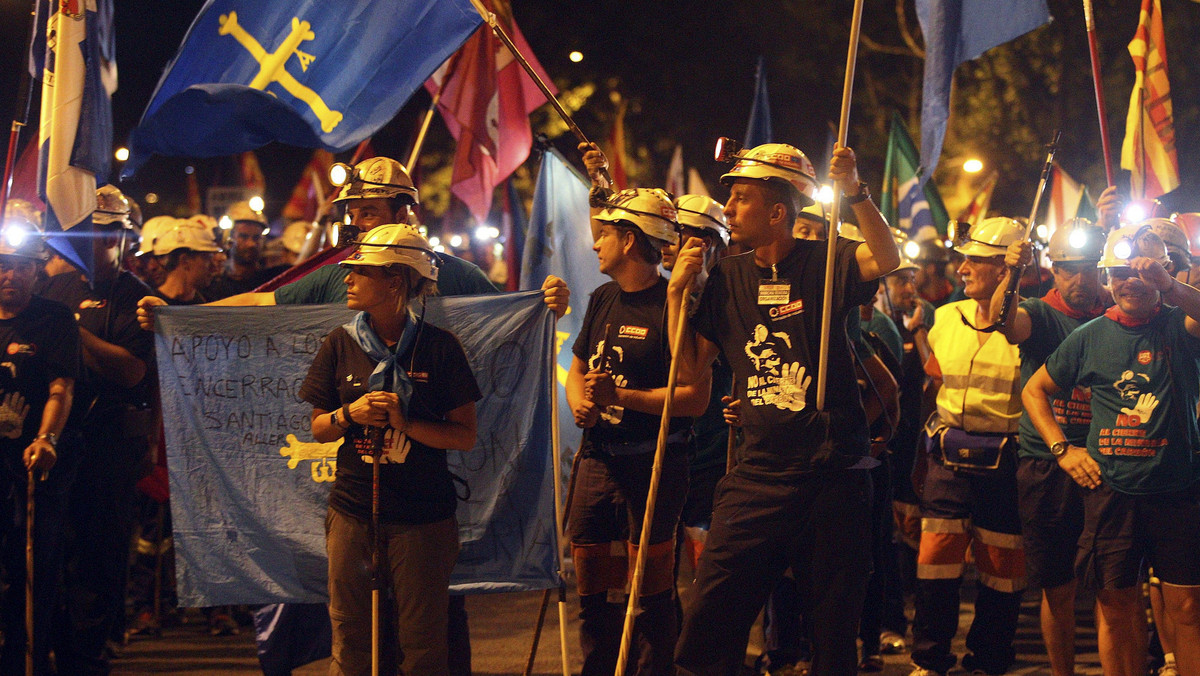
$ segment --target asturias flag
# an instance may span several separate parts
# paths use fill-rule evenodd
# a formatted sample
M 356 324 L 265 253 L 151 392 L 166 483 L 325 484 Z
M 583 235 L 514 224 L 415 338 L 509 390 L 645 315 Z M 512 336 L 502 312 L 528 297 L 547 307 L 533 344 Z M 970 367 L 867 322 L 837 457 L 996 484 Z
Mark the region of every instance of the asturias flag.
M 67 237 L 58 233 L 90 231 L 97 184 L 106 183 L 110 165 L 112 137 L 111 94 L 116 87 L 111 0 L 39 0 L 36 4 L 37 17 L 31 51 L 30 66 L 33 74 L 42 79 L 42 103 L 40 120 L 39 195 L 47 206 L 44 225 L 48 241 L 59 254 L 89 275 L 92 262 L 91 241 L 85 237 Z
M 285 1 L 208 0 L 192 24 L 177 55 L 164 74 L 130 142 L 130 158 L 122 174 L 129 177 L 153 154 L 200 157 L 231 155 L 276 141 L 337 152 L 353 147 L 388 122 L 422 82 L 448 58 L 481 23 L 481 17 L 468 0 L 315 0 Z

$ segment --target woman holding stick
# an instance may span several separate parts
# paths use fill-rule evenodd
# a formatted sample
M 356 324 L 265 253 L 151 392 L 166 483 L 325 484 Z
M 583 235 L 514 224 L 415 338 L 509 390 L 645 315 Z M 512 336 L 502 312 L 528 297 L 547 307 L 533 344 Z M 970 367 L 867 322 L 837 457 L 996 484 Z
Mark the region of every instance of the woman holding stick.
M 425 323 L 412 306 L 434 290 L 438 272 L 432 248 L 414 226 L 395 224 L 377 227 L 363 237 L 358 250 L 340 264 L 346 267 L 347 306 L 360 312 L 351 322 L 332 331 L 323 343 L 299 393 L 312 406 L 312 433 L 319 443 L 342 439 L 326 524 L 329 571 L 330 613 L 333 629 L 333 674 L 367 674 L 373 661 L 372 626 L 378 626 L 378 593 L 372 594 L 372 568 L 390 589 L 395 597 L 395 636 L 387 639 L 402 648 L 405 674 L 447 674 L 446 614 L 450 576 L 458 551 L 455 489 L 444 450 L 473 448 L 476 436 L 475 402 L 481 396 L 462 347 L 451 333 Z

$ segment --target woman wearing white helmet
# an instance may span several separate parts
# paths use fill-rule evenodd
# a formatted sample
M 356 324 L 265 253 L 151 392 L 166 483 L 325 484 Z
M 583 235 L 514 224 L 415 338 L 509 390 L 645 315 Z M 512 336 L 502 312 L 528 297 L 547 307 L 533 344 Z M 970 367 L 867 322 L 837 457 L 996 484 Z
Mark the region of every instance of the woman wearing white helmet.
M 455 519 L 456 493 L 444 450 L 473 448 L 476 437 L 475 403 L 481 395 L 461 346 L 451 333 L 423 322 L 412 306 L 434 290 L 439 270 L 431 247 L 413 225 L 392 224 L 375 227 L 344 262 L 348 308 L 360 311 L 351 322 L 333 330 L 322 344 L 298 396 L 312 405 L 312 433 L 317 442 L 341 441 L 326 524 L 334 669 L 339 673 L 366 674 L 371 665 L 371 602 L 372 520 L 377 517 L 378 566 L 393 590 L 396 601 L 396 635 L 385 638 L 401 647 L 405 674 L 447 674 L 447 588 L 459 547 Z M 378 503 L 372 501 L 374 469 L 378 469 Z

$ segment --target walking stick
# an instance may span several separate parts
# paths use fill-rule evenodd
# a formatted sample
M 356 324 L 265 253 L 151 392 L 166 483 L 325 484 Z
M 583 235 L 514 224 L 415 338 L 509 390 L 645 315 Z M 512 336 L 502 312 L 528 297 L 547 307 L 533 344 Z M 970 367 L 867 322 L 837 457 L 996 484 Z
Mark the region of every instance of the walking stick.
M 1054 138 L 1047 148 L 1047 156 L 1041 174 L 1023 240 L 1029 241 L 1046 184 L 1048 180 L 1061 135 L 1061 130 L 1056 130 Z M 1013 302 L 1018 294 L 1022 268 L 1010 267 L 1008 271 L 1009 277 L 999 318 L 995 325 L 984 330 L 996 330 L 1007 325 L 1012 315 L 1015 303 Z
M 380 604 L 382 585 L 382 577 L 380 567 L 379 509 L 380 501 L 380 467 L 384 437 L 384 428 L 378 427 L 372 429 L 373 442 L 372 455 L 372 490 L 371 513 L 371 579 L 372 589 L 371 604 L 372 608 L 371 627 L 371 676 L 379 676 L 380 616 Z
M 832 304 L 834 261 L 836 250 L 836 242 L 840 225 L 841 190 L 834 190 L 834 197 L 831 209 L 829 230 L 827 234 L 827 245 L 819 352 L 817 382 L 816 404 L 819 411 L 824 411 L 828 366 L 829 342 L 832 320 Z M 847 139 L 850 109 L 863 11 L 863 0 L 855 0 L 852 18 L 842 97 L 838 137 L 838 146 L 845 147 Z
M 1112 164 L 1110 158 L 1110 148 L 1106 112 L 1103 91 L 1098 41 L 1095 30 L 1095 24 L 1092 0 L 1083 0 L 1086 30 L 1088 38 L 1090 59 L 1102 144 L 1102 148 L 1107 185 L 1112 187 L 1114 183 Z
M 14 166 L 19 140 L 21 128 L 25 126 L 27 122 L 33 81 L 28 68 L 22 67 L 20 71 L 17 99 L 14 109 L 14 118 L 11 126 L 2 181 L 0 185 L 0 221 L 4 219 L 10 192 Z M 31 2 L 31 28 L 26 32 L 27 38 L 23 54 L 29 54 L 31 50 L 34 26 L 36 26 L 36 4 Z
M 628 658 L 644 569 L 647 549 L 650 545 L 650 535 L 669 431 L 674 393 L 676 384 L 679 358 L 672 358 L 670 364 L 663 409 L 647 498 L 638 550 L 631 582 L 615 675 L 624 676 L 626 663 Z M 678 323 L 672 343 L 671 355 L 680 355 L 682 340 L 691 294 L 685 292 L 681 300 Z
M 25 626 L 26 634 L 25 657 L 25 676 L 33 676 L 34 670 L 34 602 L 33 598 L 34 584 L 34 538 L 35 488 L 35 470 L 30 469 L 27 476 L 26 552 L 25 607 Z
M 481 0 L 471 0 L 473 5 L 496 36 L 509 50 L 515 59 L 527 73 L 580 143 L 591 145 L 589 140 L 533 68 L 526 57 L 522 54 L 511 38 L 499 23 L 494 13 L 490 11 L 482 4 Z M 599 170 L 611 187 L 616 185 L 605 167 Z

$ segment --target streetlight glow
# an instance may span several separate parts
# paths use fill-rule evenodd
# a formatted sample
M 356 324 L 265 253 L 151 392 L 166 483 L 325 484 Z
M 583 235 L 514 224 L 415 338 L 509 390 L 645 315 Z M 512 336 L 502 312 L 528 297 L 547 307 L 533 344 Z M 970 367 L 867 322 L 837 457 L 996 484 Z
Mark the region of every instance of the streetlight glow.
M 570 61 L 574 63 L 580 63 L 583 59 L 583 55 L 579 50 L 569 52 L 569 57 Z

